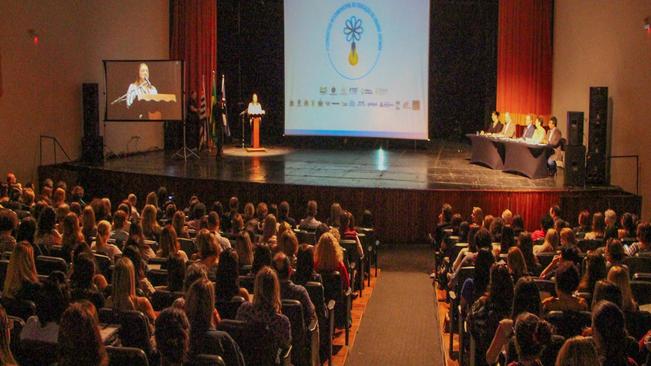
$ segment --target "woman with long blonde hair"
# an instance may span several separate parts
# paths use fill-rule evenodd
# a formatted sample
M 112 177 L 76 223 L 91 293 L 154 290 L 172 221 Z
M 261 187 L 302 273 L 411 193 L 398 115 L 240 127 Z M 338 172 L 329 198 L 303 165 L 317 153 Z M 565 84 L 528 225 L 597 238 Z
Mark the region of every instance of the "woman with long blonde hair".
M 150 302 L 146 297 L 140 297 L 136 295 L 136 290 L 135 269 L 133 264 L 129 258 L 124 257 L 117 261 L 113 274 L 112 289 L 112 295 L 107 299 L 106 306 L 120 311 L 129 310 L 136 310 L 140 311 L 146 315 L 152 323 L 156 319 L 156 315 Z
M 109 257 L 111 261 L 114 261 L 116 255 L 121 255 L 122 253 L 120 249 L 115 245 L 108 242 L 111 234 L 111 224 L 105 220 L 101 220 L 97 226 L 97 235 L 94 243 L 90 249 L 100 254 L 103 254 Z
M 201 229 L 197 235 L 195 241 L 198 251 L 195 255 L 195 259 L 198 259 L 200 263 L 206 266 L 208 273 L 208 275 L 211 280 L 215 280 L 217 265 L 221 251 L 221 247 L 217 242 L 215 236 L 207 229 Z
M 634 312 L 638 310 L 638 305 L 633 296 L 629 280 L 628 268 L 616 265 L 611 267 L 609 271 L 606 279 L 612 282 L 621 290 L 622 296 L 622 310 L 626 312 Z
M 343 288 L 345 289 L 349 288 L 349 276 L 346 267 L 343 262 L 343 252 L 337 240 L 332 233 L 326 232 L 320 237 L 316 247 L 314 261 L 316 272 L 332 272 L 337 271 L 341 274 Z
M 158 223 L 157 218 L 157 209 L 155 205 L 147 204 L 143 209 L 141 217 L 141 224 L 145 238 L 156 241 L 160 238 L 161 227 Z
M 71 212 L 65 216 L 63 220 L 62 231 L 62 249 L 64 257 L 68 263 L 71 261 L 71 254 L 78 244 L 84 242 L 84 236 L 79 225 L 79 221 L 77 215 Z
M 4 284 L 3 297 L 18 299 L 23 299 L 33 301 L 36 299 L 40 286 L 34 260 L 33 248 L 28 242 L 22 241 L 16 245 L 10 257 L 9 263 Z
M 291 342 L 291 327 L 288 318 L 280 312 L 282 311 L 280 292 L 280 285 L 275 271 L 269 267 L 265 266 L 257 272 L 254 283 L 254 294 L 253 303 L 246 302 L 240 306 L 235 319 L 250 322 L 259 322 L 267 325 L 271 332 L 278 347 L 283 347 L 288 346 Z
M 542 244 L 533 246 L 533 252 L 536 256 L 541 253 L 554 252 L 558 248 L 559 244 L 559 237 L 557 231 L 554 229 L 548 229 L 545 235 L 544 240 Z
M 82 233 L 87 240 L 91 240 L 91 238 L 96 236 L 97 234 L 96 216 L 93 208 L 89 205 L 84 207 L 82 214 Z
M 172 218 L 172 225 L 176 232 L 179 238 L 190 238 L 189 234 L 188 229 L 186 225 L 186 217 L 183 211 L 177 210 L 174 214 Z
M 588 366 L 599 365 L 600 363 L 595 344 L 591 338 L 579 336 L 576 336 L 565 341 L 558 354 L 556 359 L 555 366 Z

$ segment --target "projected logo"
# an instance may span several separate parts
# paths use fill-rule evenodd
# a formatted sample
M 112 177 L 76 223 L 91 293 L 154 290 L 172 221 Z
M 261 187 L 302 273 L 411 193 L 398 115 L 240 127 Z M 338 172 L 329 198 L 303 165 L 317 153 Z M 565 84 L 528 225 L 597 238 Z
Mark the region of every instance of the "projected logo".
M 326 49 L 330 63 L 335 71 L 345 79 L 354 80 L 362 79 L 373 71 L 379 60 L 382 49 L 382 30 L 378 18 L 368 5 L 358 2 L 349 2 L 338 8 L 331 17 L 326 30 Z

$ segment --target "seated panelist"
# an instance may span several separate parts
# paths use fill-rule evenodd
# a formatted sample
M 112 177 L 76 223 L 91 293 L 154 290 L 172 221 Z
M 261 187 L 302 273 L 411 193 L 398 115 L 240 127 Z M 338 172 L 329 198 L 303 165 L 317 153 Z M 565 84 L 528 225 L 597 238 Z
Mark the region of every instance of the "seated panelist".
M 531 138 L 525 138 L 525 141 L 532 144 L 540 144 L 545 142 L 546 132 L 544 128 L 542 126 L 542 117 L 537 117 L 535 123 L 535 128 L 533 134 Z
M 502 131 L 503 127 L 503 125 L 499 120 L 499 112 L 497 111 L 493 111 L 491 115 L 491 119 L 492 121 L 491 125 L 486 132 L 488 134 L 498 134 Z
M 504 121 L 505 119 L 505 124 L 502 130 L 499 134 L 501 137 L 510 138 L 514 138 L 516 134 L 516 128 L 515 123 L 513 123 L 509 112 L 505 113 Z
M 526 124 L 525 130 L 524 131 L 522 137 L 525 140 L 530 139 L 533 137 L 535 130 L 535 126 L 533 125 L 533 121 L 531 115 L 527 114 L 525 118 Z

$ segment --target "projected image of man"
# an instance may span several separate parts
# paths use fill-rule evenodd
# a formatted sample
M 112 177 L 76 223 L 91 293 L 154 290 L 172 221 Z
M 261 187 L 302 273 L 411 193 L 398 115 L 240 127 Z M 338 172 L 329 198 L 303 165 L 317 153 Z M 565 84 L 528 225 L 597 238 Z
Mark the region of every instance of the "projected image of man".
M 128 108 L 133 104 L 134 100 L 145 95 L 152 94 L 159 94 L 155 86 L 153 86 L 149 80 L 149 70 L 148 65 L 144 63 L 140 63 L 139 68 L 138 78 L 134 82 L 130 84 L 127 92 L 127 96 L 126 103 Z

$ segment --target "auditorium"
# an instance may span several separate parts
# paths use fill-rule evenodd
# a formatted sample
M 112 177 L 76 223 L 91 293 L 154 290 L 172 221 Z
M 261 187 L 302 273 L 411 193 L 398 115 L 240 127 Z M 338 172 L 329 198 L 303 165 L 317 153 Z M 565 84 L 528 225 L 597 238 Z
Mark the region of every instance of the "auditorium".
M 431 365 L 440 366 L 651 366 L 651 143 L 651 128 L 646 128 L 651 98 L 651 1 L 638 0 L 2 0 L 0 8 L 0 365 L 41 366 L 322 366 Z

